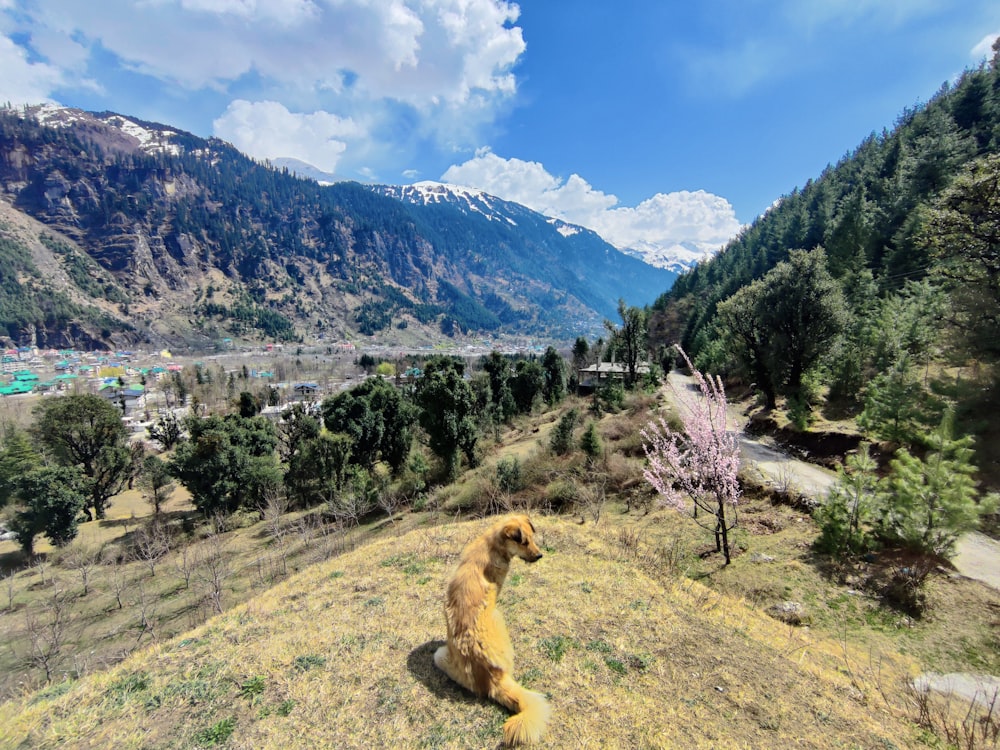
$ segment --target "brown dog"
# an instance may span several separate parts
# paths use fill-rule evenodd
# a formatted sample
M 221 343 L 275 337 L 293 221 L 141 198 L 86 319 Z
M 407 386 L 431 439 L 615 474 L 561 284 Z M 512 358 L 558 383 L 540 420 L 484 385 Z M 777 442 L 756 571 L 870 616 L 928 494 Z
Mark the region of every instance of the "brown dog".
M 527 516 L 519 515 L 499 521 L 464 548 L 456 572 L 447 589 L 445 608 L 448 634 L 447 645 L 440 647 L 434 655 L 434 664 L 456 682 L 478 695 L 491 698 L 515 713 L 504 723 L 504 741 L 509 746 L 537 742 L 545 731 L 550 715 L 549 704 L 543 695 L 524 688 L 513 679 L 513 649 L 502 615 L 495 605 L 513 557 L 518 557 L 528 562 L 538 561 L 543 556 L 534 540 L 535 529 Z

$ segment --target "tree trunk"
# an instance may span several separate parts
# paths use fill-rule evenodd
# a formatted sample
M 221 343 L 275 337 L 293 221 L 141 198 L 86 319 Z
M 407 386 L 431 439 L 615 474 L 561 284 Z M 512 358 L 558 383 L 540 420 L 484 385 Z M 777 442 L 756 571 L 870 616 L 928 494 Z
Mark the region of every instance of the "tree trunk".
M 717 543 L 717 551 L 719 551 L 721 539 L 721 549 L 725 558 L 725 564 L 729 565 L 731 561 L 731 553 L 728 538 L 728 529 L 725 516 L 725 508 L 721 499 L 716 513 L 717 519 L 716 537 Z

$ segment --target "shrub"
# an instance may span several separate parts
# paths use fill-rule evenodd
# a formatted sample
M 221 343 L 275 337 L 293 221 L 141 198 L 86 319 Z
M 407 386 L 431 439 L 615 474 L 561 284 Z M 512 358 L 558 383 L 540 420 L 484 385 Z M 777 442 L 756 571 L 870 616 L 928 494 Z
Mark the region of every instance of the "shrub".
M 573 445 L 572 439 L 574 430 L 579 417 L 579 413 L 577 409 L 573 408 L 564 414 L 554 429 L 550 439 L 550 446 L 553 452 L 559 455 L 565 455 L 572 449 Z
M 597 414 L 608 413 L 615 413 L 621 410 L 625 401 L 625 390 L 623 384 L 617 381 L 608 380 L 595 392 L 591 407 L 592 411 Z
M 546 486 L 545 491 L 545 498 L 554 509 L 558 509 L 570 506 L 576 503 L 579 499 L 581 495 L 581 488 L 574 480 L 568 479 L 559 479 Z
M 596 423 L 591 422 L 584 432 L 580 440 L 580 449 L 587 455 L 588 459 L 591 463 L 595 462 L 600 456 L 602 451 L 602 444 L 596 428 Z
M 857 454 L 849 456 L 846 461 L 846 468 L 840 468 L 838 483 L 832 487 L 826 499 L 815 511 L 814 518 L 821 528 L 821 532 L 815 543 L 817 550 L 831 554 L 860 552 L 871 547 L 874 542 L 869 525 L 873 509 L 874 492 L 877 481 L 875 461 L 869 455 L 870 444 L 862 443 Z
M 516 457 L 505 457 L 499 461 L 496 467 L 496 482 L 497 488 L 503 492 L 510 493 L 516 492 L 523 487 L 520 462 Z

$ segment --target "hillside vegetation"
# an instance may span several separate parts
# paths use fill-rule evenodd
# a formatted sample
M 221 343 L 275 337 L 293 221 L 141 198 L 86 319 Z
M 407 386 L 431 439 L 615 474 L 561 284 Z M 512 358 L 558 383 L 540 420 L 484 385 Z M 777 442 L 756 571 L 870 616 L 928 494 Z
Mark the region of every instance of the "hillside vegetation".
M 107 672 L 54 686 L 0 706 L 0 743 L 7 747 L 55 748 L 76 747 L 156 748 L 222 745 L 251 748 L 392 747 L 480 748 L 496 746 L 505 711 L 465 693 L 432 667 L 432 654 L 443 638 L 442 593 L 460 548 L 486 524 L 479 521 L 418 529 L 398 538 L 391 534 L 356 551 L 313 567 L 179 638 L 149 648 Z M 514 565 L 500 601 L 512 633 L 519 679 L 551 696 L 555 714 L 546 747 L 710 748 L 715 747 L 915 747 L 920 732 L 903 718 L 901 690 L 913 667 L 900 657 L 890 661 L 776 622 L 737 599 L 711 590 L 692 580 L 651 577 L 605 527 L 546 516 L 538 519 L 545 556 L 536 566 Z
M 0 185 L 10 212 L 35 218 L 46 230 L 32 239 L 10 230 L 17 219 L 0 221 L 0 256 L 15 275 L 0 284 L 0 341 L 51 348 L 130 348 L 145 342 L 207 346 L 227 337 L 276 341 L 379 335 L 417 343 L 462 333 L 540 335 L 569 339 L 582 331 L 597 330 L 623 295 L 633 304 L 647 304 L 669 286 L 675 275 L 622 254 L 590 231 L 560 228 L 534 211 L 484 195 L 490 217 L 460 202 L 410 203 L 356 183 L 319 184 L 250 159 L 228 144 L 112 114 L 45 108 L 0 109 Z M 60 273 L 53 279 L 28 260 L 33 242 L 43 244 Z M 139 130 L 149 135 L 145 143 L 129 133 Z
M 756 387 L 766 408 L 783 407 L 800 430 L 819 418 L 858 418 L 870 439 L 920 446 L 948 408 L 954 408 L 958 433 L 979 435 L 979 465 L 985 469 L 996 464 L 995 427 L 983 417 L 997 406 L 995 367 L 1000 349 L 1000 262 L 997 257 L 1000 233 L 1000 56 L 943 87 L 929 102 L 903 112 L 893 129 L 875 133 L 817 178 L 786 195 L 749 226 L 716 257 L 681 277 L 656 304 L 651 326 L 656 344 L 680 342 L 700 368 Z

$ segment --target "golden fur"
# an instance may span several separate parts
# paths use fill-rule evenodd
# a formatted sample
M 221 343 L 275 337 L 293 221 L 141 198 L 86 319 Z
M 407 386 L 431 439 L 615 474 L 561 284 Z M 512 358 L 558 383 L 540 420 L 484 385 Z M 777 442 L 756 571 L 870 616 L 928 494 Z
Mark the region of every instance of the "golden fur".
M 535 529 L 527 516 L 519 515 L 499 521 L 464 548 L 456 572 L 447 589 L 445 608 L 448 636 L 446 645 L 439 648 L 434 655 L 434 664 L 456 682 L 478 695 L 491 698 L 515 713 L 504 723 L 504 741 L 509 746 L 538 742 L 545 731 L 551 710 L 544 695 L 524 688 L 513 679 L 513 649 L 505 623 L 496 603 L 512 559 L 518 557 L 528 562 L 536 562 L 543 556 L 534 539 Z

